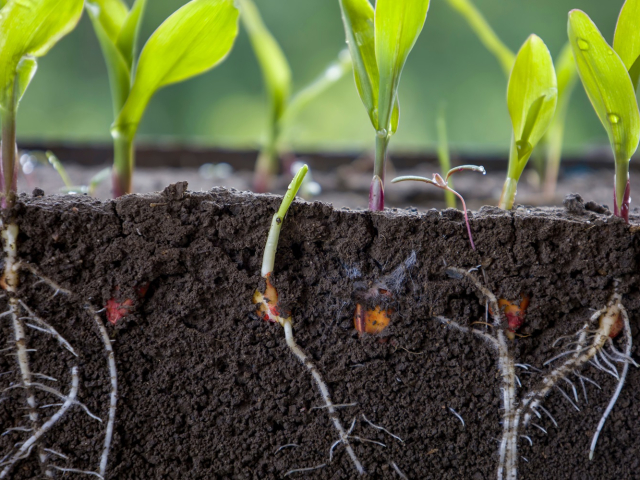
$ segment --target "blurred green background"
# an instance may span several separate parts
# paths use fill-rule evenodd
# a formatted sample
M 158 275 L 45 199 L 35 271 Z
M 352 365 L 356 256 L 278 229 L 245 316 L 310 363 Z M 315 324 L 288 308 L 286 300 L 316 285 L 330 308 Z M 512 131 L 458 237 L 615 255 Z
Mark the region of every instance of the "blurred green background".
M 400 87 L 401 119 L 399 130 L 392 142 L 393 150 L 420 151 L 435 148 L 435 121 L 439 106 L 446 101 L 450 142 L 457 151 L 503 152 L 507 150 L 510 137 L 510 124 L 505 102 L 506 80 L 496 60 L 483 48 L 462 18 L 443 0 L 432 0 L 425 28 L 409 59 Z M 163 90 L 151 102 L 140 129 L 139 142 L 169 141 L 209 146 L 254 147 L 259 143 L 265 129 L 267 107 L 260 71 L 243 30 L 229 58 L 216 69 L 195 79 Z M 41 60 L 39 71 L 21 105 L 18 130 L 20 140 L 108 142 L 112 115 L 106 70 L 98 44 L 86 14 L 77 29 Z M 295 91 L 315 78 L 345 45 L 338 0 L 256 0 L 266 23 L 281 44 L 291 64 Z M 505 43 L 515 52 L 531 32 L 541 35 L 554 57 L 566 41 L 566 20 L 569 9 L 580 8 L 592 17 L 610 42 L 622 0 L 476 0 L 476 4 Z M 289 133 L 289 141 L 295 148 L 307 150 L 351 150 L 371 146 L 374 134 L 350 75 L 309 106 Z M 579 84 L 570 107 L 566 137 L 566 149 L 576 154 L 592 144 L 607 144 L 607 137 Z M 182 0 L 150 0 L 143 26 L 140 47 L 158 25 L 186 1 Z

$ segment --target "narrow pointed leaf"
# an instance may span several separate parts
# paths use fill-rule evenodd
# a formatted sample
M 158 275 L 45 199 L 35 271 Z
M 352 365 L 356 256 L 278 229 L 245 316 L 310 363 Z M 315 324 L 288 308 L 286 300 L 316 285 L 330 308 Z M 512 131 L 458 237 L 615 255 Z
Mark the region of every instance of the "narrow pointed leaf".
M 291 82 L 291 71 L 287 60 L 279 44 L 264 24 L 258 9 L 252 0 L 238 0 L 241 8 L 241 17 L 243 24 L 247 30 L 252 46 L 261 68 L 271 105 L 272 122 L 277 122 L 283 115 L 290 96 Z
M 498 61 L 508 77 L 515 61 L 515 55 L 499 38 L 481 13 L 470 0 L 448 0 L 449 4 L 464 17 L 471 28 L 475 33 L 486 49 L 490 51 Z
M 350 55 L 347 50 L 342 50 L 337 59 L 328 66 L 319 77 L 318 77 L 311 83 L 295 94 L 291 100 L 282 119 L 282 123 L 289 122 L 305 108 L 310 103 L 321 95 L 328 89 L 352 70 L 352 63 Z
M 378 130 L 390 130 L 390 122 L 401 74 L 408 56 L 424 26 L 430 2 L 426 0 L 377 0 L 375 15 L 375 51 L 379 74 Z
M 17 67 L 21 59 L 26 56 L 39 57 L 44 56 L 58 41 L 75 27 L 81 16 L 83 7 L 83 0 L 43 0 L 26 2 L 19 0 L 10 0 L 4 5 L 0 19 L 0 73 L 0 106 L 6 107 L 8 102 L 13 101 L 12 91 Z
M 613 47 L 624 63 L 630 74 L 634 87 L 637 88 L 640 77 L 640 0 L 626 0 L 620 12 L 615 32 Z
M 16 102 L 19 103 L 35 74 L 38 66 L 36 58 L 28 56 L 22 58 L 17 67 L 16 72 L 17 73 L 16 80 L 16 86 L 17 90 L 16 95 Z
M 627 162 L 636 150 L 640 139 L 640 115 L 633 85 L 624 62 L 607 43 L 595 25 L 585 13 L 579 10 L 572 10 L 569 15 L 568 32 L 579 74 L 586 92 L 594 108 L 608 135 L 617 162 Z
M 133 71 L 133 63 L 136 51 L 140 27 L 146 6 L 147 0 L 136 0 L 122 25 L 116 41 L 117 48 L 121 53 L 129 69 Z
M 535 35 L 531 35 L 521 48 L 516 57 L 509 81 L 507 97 L 507 102 L 513 128 L 515 143 L 518 149 L 518 159 L 526 164 L 532 150 L 547 130 L 553 119 L 557 102 L 557 81 L 552 59 L 547 47 L 541 39 Z
M 368 113 L 374 128 L 378 131 L 378 110 L 379 76 L 375 48 L 374 10 L 368 0 L 340 0 L 340 4 L 347 42 L 353 63 L 355 83 L 360 97 Z
M 121 0 L 86 0 L 86 6 L 87 10 L 92 13 L 92 18 L 99 22 L 109 39 L 114 43 L 116 42 L 124 23 L 129 13 L 129 7 Z
M 89 17 L 91 20 L 103 54 L 107 68 L 109 79 L 115 119 L 125 104 L 130 92 L 131 74 L 130 68 L 122 54 L 104 28 L 104 22 L 100 20 L 101 10 L 92 3 L 87 2 L 86 6 Z
M 122 135 L 128 138 L 133 138 L 148 102 L 156 91 L 165 86 L 182 81 L 202 73 L 214 67 L 228 55 L 237 36 L 238 26 L 237 22 L 239 13 L 232 0 L 192 0 L 174 13 L 156 30 L 147 42 L 141 53 L 133 85 L 129 96 L 112 129 L 115 135 Z

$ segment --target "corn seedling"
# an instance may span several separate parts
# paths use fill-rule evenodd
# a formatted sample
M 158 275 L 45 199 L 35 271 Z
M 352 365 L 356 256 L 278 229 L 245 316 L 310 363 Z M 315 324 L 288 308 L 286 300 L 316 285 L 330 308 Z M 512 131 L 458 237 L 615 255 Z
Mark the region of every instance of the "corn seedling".
M 290 350 L 307 369 L 311 375 L 322 397 L 324 404 L 321 408 L 327 411 L 339 437 L 338 441 L 332 445 L 330 459 L 332 458 L 333 449 L 342 442 L 351 459 L 358 474 L 363 474 L 364 470 L 349 442 L 349 433 L 344 428 L 337 415 L 336 406 L 331 399 L 328 387 L 314 363 L 295 342 L 293 331 L 291 313 L 283 311 L 278 304 L 278 293 L 270 279 L 274 269 L 275 259 L 280 232 L 287 213 L 299 189 L 308 170 L 306 164 L 298 172 L 292 181 L 278 211 L 273 216 L 264 252 L 261 273 L 266 283 L 265 291 L 256 290 L 252 302 L 258 306 L 257 314 L 266 321 L 279 324 L 284 328 L 286 343 Z
M 547 132 L 541 140 L 538 148 L 544 148 L 546 152 L 546 166 L 544 176 L 544 196 L 549 199 L 554 197 L 556 188 L 563 146 L 567 112 L 569 104 L 577 79 L 577 72 L 572 58 L 570 45 L 568 42 L 563 48 L 555 61 L 555 68 L 557 75 L 558 98 L 555 116 Z M 516 57 L 515 53 L 503 43 L 484 17 L 471 0 L 448 0 L 449 4 L 464 18 L 487 50 L 493 54 L 508 79 L 511 73 Z
M 341 8 L 347 43 L 353 61 L 355 82 L 358 92 L 376 132 L 376 150 L 373 177 L 369 194 L 369 210 L 381 212 L 384 208 L 384 190 L 386 157 L 390 138 L 397 130 L 400 116 L 398 90 L 401 74 L 409 54 L 416 42 L 425 22 L 430 2 L 429 0 L 377 0 L 375 11 L 368 0 L 340 0 Z
M 473 240 L 465 201 L 459 193 L 452 189 L 448 182 L 452 174 L 463 171 L 473 171 L 482 173 L 484 176 L 486 173 L 484 167 L 480 166 L 466 165 L 462 165 L 449 170 L 444 178 L 438 173 L 433 174 L 432 179 L 416 176 L 408 176 L 398 177 L 392 180 L 392 183 L 397 183 L 405 181 L 418 181 L 430 184 L 453 194 L 459 198 L 462 204 L 465 220 L 472 249 L 475 250 L 475 245 Z
M 224 60 L 233 46 L 238 30 L 237 22 L 239 13 L 232 0 L 192 0 L 172 14 L 149 38 L 136 63 L 135 54 L 139 28 L 147 0 L 137 0 L 131 9 L 121 0 L 90 0 L 85 3 L 106 61 L 110 81 L 115 122 L 110 129 L 114 144 L 113 195 L 117 197 L 131 192 L 134 163 L 134 139 L 148 103 L 158 90 L 169 85 L 181 82 L 210 70 Z
M 265 192 L 272 188 L 274 176 L 278 173 L 283 152 L 283 138 L 287 128 L 298 114 L 311 102 L 322 94 L 351 70 L 351 60 L 347 52 L 341 52 L 337 60 L 331 63 L 325 71 L 314 81 L 291 98 L 291 90 L 292 76 L 289 64 L 279 44 L 263 22 L 259 11 L 253 0 L 239 0 L 242 21 L 247 31 L 255 54 L 261 69 L 270 104 L 267 136 L 257 160 L 254 177 L 254 191 Z
M 70 292 L 43 276 L 31 265 L 20 262 L 17 255 L 19 228 L 12 216 L 16 198 L 16 114 L 20 101 L 36 72 L 37 58 L 45 55 L 56 43 L 77 25 L 83 10 L 83 0 L 10 0 L 3 3 L 0 12 L 0 104 L 2 127 L 2 206 L 5 212 L 2 227 L 4 270 L 0 284 L 5 291 L 8 308 L 0 317 L 10 319 L 14 335 L 9 348 L 14 351 L 18 363 L 19 381 L 10 387 L 23 390 L 29 426 L 22 426 L 6 431 L 29 432 L 29 437 L 15 446 L 13 450 L 3 455 L 0 461 L 0 480 L 8 477 L 19 462 L 27 458 L 36 450 L 42 476 L 53 479 L 56 471 L 72 471 L 104 478 L 106 470 L 114 425 L 117 394 L 117 375 L 111 342 L 98 315 L 92 312 L 93 320 L 98 328 L 108 356 L 108 364 L 111 386 L 108 417 L 103 448 L 97 472 L 63 468 L 53 464 L 53 458 L 61 455 L 45 446 L 46 436 L 73 406 L 80 406 L 93 420 L 103 421 L 90 412 L 77 398 L 81 379 L 76 351 L 56 329 L 19 298 L 18 289 L 21 272 L 29 273 L 57 294 L 72 296 Z M 28 348 L 28 331 L 52 337 L 74 357 L 70 373 L 70 386 L 67 394 L 42 382 L 56 380 L 42 373 L 32 371 L 30 357 L 33 351 Z M 42 418 L 39 398 L 43 395 L 58 397 L 62 402 L 56 412 L 49 418 Z
M 533 444 L 531 438 L 525 434 L 528 427 L 535 427 L 547 433 L 546 429 L 532 420 L 542 418 L 541 411 L 557 426 L 556 420 L 543 406 L 544 399 L 554 390 L 561 394 L 575 410 L 580 411 L 578 390 L 573 382 L 579 380 L 586 400 L 587 392 L 585 382 L 600 386 L 580 372 L 589 364 L 615 377 L 618 381 L 618 386 L 608 406 L 599 423 L 591 445 L 590 457 L 592 457 L 598 437 L 608 415 L 614 406 L 624 383 L 629 365 L 637 365 L 631 357 L 632 341 L 629 319 L 619 294 L 614 293 L 607 305 L 592 315 L 578 331 L 571 335 L 557 339 L 554 346 L 567 340 L 564 351 L 545 362 L 542 370 L 530 365 L 517 363 L 514 349 L 508 345 L 509 331 L 514 331 L 510 319 L 494 295 L 469 271 L 453 268 L 446 271 L 450 277 L 461 280 L 468 280 L 474 286 L 478 295 L 487 305 L 493 321 L 487 325 L 490 330 L 473 328 L 474 322 L 467 326 L 443 317 L 436 317 L 443 325 L 465 334 L 471 334 L 482 340 L 497 354 L 499 371 L 502 381 L 502 436 L 499 446 L 498 480 L 517 480 L 518 446 L 521 437 Z M 517 375 L 517 369 L 536 372 L 542 377 L 533 389 L 518 396 L 518 387 L 522 387 Z M 624 351 L 619 350 L 613 339 L 624 330 Z M 572 397 L 561 386 L 566 384 L 572 389 Z M 622 364 L 622 372 L 619 373 L 615 363 Z M 524 298 L 519 307 L 524 308 Z
M 531 35 L 518 52 L 510 75 L 507 93 L 507 103 L 513 129 L 507 176 L 499 203 L 500 208 L 508 210 L 512 208 L 517 191 L 517 183 L 534 149 L 549 127 L 554 116 L 558 95 L 556 75 L 551 56 L 544 42 L 537 35 Z
M 640 117 L 635 91 L 640 73 L 636 64 L 639 51 L 637 45 L 640 35 L 637 31 L 637 12 L 640 8 L 638 2 L 633 1 L 625 3 L 619 18 L 614 45 L 615 49 L 608 44 L 591 19 L 581 10 L 573 10 L 569 13 L 568 32 L 576 65 L 585 90 L 596 112 L 608 135 L 615 161 L 614 213 L 628 223 L 630 202 L 629 163 L 638 146 L 640 139 Z
M 41 152 L 30 152 L 29 157 L 34 158 L 41 163 L 51 166 L 56 172 L 62 181 L 64 186 L 60 188 L 60 193 L 73 194 L 86 194 L 90 196 L 94 196 L 98 187 L 110 177 L 112 169 L 109 167 L 103 169 L 90 178 L 88 185 L 75 185 L 71 180 L 67 172 L 62 163 L 53 152 L 48 151 L 44 153 L 44 160 Z

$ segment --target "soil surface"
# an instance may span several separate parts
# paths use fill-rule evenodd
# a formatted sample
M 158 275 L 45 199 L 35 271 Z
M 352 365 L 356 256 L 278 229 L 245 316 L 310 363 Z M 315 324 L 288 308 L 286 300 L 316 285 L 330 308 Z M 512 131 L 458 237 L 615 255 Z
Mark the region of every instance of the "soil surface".
M 127 315 L 112 326 L 101 313 L 113 342 L 120 384 L 116 423 L 107 479 L 281 479 L 292 470 L 323 466 L 314 471 L 291 473 L 287 478 L 347 479 L 358 478 L 343 445 L 336 445 L 331 463 L 328 454 L 338 436 L 318 392 L 308 372 L 287 347 L 282 327 L 258 320 L 250 299 L 261 281 L 260 266 L 268 228 L 281 197 L 247 194 L 221 188 L 201 193 L 184 192 L 181 184 L 159 193 L 102 201 L 80 196 L 21 196 L 15 211 L 20 226 L 19 257 L 73 294 L 57 293 L 26 270 L 21 276 L 20 299 L 68 340 L 78 354 L 77 359 L 49 335 L 28 328 L 27 339 L 32 370 L 57 379 L 40 381 L 68 393 L 71 365 L 80 365 L 79 401 L 103 420 L 107 418 L 110 387 L 106 353 L 86 304 L 102 309 L 112 297 L 133 300 Z M 451 479 L 496 479 L 502 410 L 501 384 L 496 352 L 480 339 L 442 325 L 434 316 L 443 316 L 464 326 L 485 319 L 485 304 L 470 281 L 446 274 L 449 267 L 483 268 L 475 272 L 495 295 L 517 301 L 523 292 L 531 298 L 524 325 L 510 346 L 518 362 L 540 368 L 543 373 L 520 374 L 519 398 L 540 387 L 541 377 L 551 369 L 543 363 L 565 350 L 552 344 L 561 336 L 575 333 L 618 289 L 631 319 L 636 361 L 640 352 L 639 229 L 623 223 L 595 204 L 571 203 L 568 209 L 517 208 L 509 213 L 488 206 L 472 214 L 471 223 L 477 251 L 471 249 L 461 211 L 453 210 L 418 212 L 413 208 L 375 213 L 333 208 L 327 204 L 296 201 L 283 226 L 273 277 L 283 306 L 292 310 L 296 341 L 316 364 L 337 404 L 356 404 L 338 409 L 346 429 L 355 421 L 352 435 L 384 444 L 352 440 L 352 445 L 370 478 Z M 587 382 L 588 403 L 576 378 L 579 412 L 556 389 L 543 402 L 558 426 L 544 416 L 537 421 L 546 432 L 530 426 L 519 443 L 519 471 L 521 479 L 632 479 L 640 476 L 640 371 L 632 366 L 622 393 L 602 432 L 593 462 L 588 457 L 591 438 L 617 384 L 614 378 L 589 365 L 580 372 L 600 385 L 601 390 Z M 44 438 L 44 446 L 66 456 L 51 459 L 59 467 L 97 471 L 104 438 L 104 425 L 88 417 L 79 406 L 73 406 Z M 355 306 L 374 283 L 389 293 L 368 303 L 386 302 L 393 310 L 390 326 L 379 335 L 358 335 L 353 322 Z M 0 429 L 26 426 L 24 390 L 16 387 L 0 393 Z M 14 354 L 0 356 L 0 391 L 19 382 Z M 40 471 L 35 451 L 12 470 L 12 479 L 37 479 Z M 28 437 L 29 432 L 14 431 L 0 438 L 0 459 Z M 5 315 L 0 324 L 1 349 L 14 347 L 11 324 Z M 38 404 L 61 402 L 49 394 L 38 391 Z M 401 441 L 367 423 L 364 418 L 399 437 Z M 41 409 L 46 419 L 58 407 Z M 573 399 L 570 384 L 563 384 L 566 393 Z

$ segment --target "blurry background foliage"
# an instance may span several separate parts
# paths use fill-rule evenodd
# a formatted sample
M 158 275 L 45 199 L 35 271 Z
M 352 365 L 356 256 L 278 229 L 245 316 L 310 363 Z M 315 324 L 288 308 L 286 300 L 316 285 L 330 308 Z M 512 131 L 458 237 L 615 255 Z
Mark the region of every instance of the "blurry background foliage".
M 484 49 L 466 23 L 444 0 L 432 0 L 426 26 L 405 68 L 400 89 L 401 126 L 392 143 L 395 150 L 416 151 L 436 149 L 436 119 L 439 105 L 446 100 L 449 141 L 457 151 L 506 152 L 509 146 L 511 130 L 505 99 L 506 79 L 495 58 Z M 163 141 L 238 148 L 256 147 L 266 131 L 267 104 L 260 71 L 246 35 L 243 30 L 230 57 L 218 68 L 193 80 L 161 90 L 150 106 L 139 129 L 141 143 Z M 86 13 L 79 26 L 41 61 L 39 72 L 22 104 L 18 130 L 19 140 L 52 140 L 108 143 L 112 112 L 106 67 Z M 337 0 L 256 0 L 265 22 L 280 43 L 293 68 L 294 91 L 314 79 L 344 46 L 344 33 Z M 596 22 L 610 44 L 622 0 L 475 0 L 476 4 L 504 42 L 514 51 L 534 32 L 542 37 L 555 58 L 567 39 L 567 13 L 572 8 L 581 8 Z M 355 89 L 353 78 L 349 75 L 308 107 L 288 133 L 288 140 L 293 147 L 303 150 L 332 150 L 368 148 L 371 142 L 371 129 Z M 570 106 L 566 134 L 566 150 L 577 154 L 589 145 L 607 145 L 607 135 L 592 110 L 582 87 L 578 85 Z M 186 0 L 151 0 L 148 6 L 140 38 L 147 38 L 164 19 L 183 4 Z

